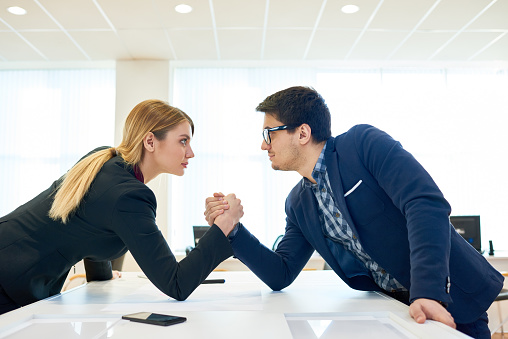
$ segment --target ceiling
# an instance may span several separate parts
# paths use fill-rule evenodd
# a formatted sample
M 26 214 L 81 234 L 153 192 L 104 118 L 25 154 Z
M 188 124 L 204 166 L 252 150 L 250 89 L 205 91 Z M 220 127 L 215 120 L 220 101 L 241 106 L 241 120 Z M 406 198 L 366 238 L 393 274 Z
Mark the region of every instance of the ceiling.
M 314 60 L 355 61 L 359 60 L 414 61 L 508 61 L 508 0 L 0 0 L 0 63 L 36 61 L 98 61 L 152 59 L 175 60 L 263 60 L 267 61 Z M 26 8 L 28 14 L 21 16 L 13 15 L 6 10 L 10 5 Z M 187 14 L 177 13 L 173 8 L 182 2 L 193 7 L 193 11 Z M 361 9 L 353 14 L 343 14 L 340 9 L 346 4 L 357 4 Z

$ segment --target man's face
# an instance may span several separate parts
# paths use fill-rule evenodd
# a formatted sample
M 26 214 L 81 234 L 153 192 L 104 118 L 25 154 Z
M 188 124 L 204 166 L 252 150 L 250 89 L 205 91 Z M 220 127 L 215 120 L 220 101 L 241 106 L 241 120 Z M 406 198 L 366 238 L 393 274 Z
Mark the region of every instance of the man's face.
M 269 158 L 272 164 L 272 168 L 276 170 L 289 171 L 296 171 L 297 160 L 299 157 L 299 150 L 297 141 L 298 133 L 289 133 L 288 130 L 280 130 L 271 132 L 270 133 L 271 144 L 267 144 L 264 139 L 261 146 L 261 150 L 267 150 Z M 284 123 L 280 122 L 273 116 L 269 114 L 265 114 L 263 129 L 276 127 L 284 125 Z

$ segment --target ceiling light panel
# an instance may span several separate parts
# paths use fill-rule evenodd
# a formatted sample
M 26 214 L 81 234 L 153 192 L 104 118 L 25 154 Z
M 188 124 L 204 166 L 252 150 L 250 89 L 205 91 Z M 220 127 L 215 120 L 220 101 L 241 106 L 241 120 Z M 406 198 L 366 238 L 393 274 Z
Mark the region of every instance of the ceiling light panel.
M 508 30 L 508 1 L 504 0 L 505 1 L 498 1 L 489 8 L 476 20 L 467 28 L 469 29 L 501 29 Z
M 493 40 L 500 35 L 499 33 L 477 32 L 464 32 L 458 36 L 453 40 L 432 59 L 435 60 L 458 60 L 465 56 L 472 56 L 475 52 L 479 50 L 485 46 L 485 40 Z
M 420 29 L 435 30 L 441 30 L 446 29 L 459 30 L 478 14 L 478 12 L 487 6 L 493 0 L 480 0 L 468 1 L 468 5 L 464 7 L 464 0 L 442 0 L 436 8 L 422 24 Z M 460 15 L 450 15 L 450 14 L 458 11 L 460 11 Z
M 391 57 L 391 60 L 426 60 L 439 48 L 455 34 L 452 32 L 415 32 Z
M 90 0 L 74 0 L 70 1 L 54 0 L 38 0 L 65 29 L 85 29 L 89 30 L 100 29 L 110 29 L 110 27 L 95 4 Z
M 296 27 L 307 27 L 311 30 L 313 28 L 317 19 L 322 3 L 322 1 L 306 1 L 284 0 L 278 0 L 274 1 L 272 0 L 269 4 L 268 27 L 285 27 L 289 28 Z
M 50 60 L 55 61 L 64 61 L 68 60 L 87 61 L 87 59 L 83 54 L 61 30 L 57 31 L 51 32 L 23 32 L 23 36 L 29 41 Z
M 154 2 L 150 1 L 128 0 L 97 0 L 97 2 L 101 7 L 113 25 L 117 30 L 126 29 L 153 29 L 162 27 L 162 23 L 159 19 L 159 15 L 158 11 L 154 6 Z
M 480 61 L 503 60 L 508 60 L 508 34 L 505 34 L 502 38 L 498 40 L 481 53 L 474 58 L 473 61 Z
M 374 29 L 384 29 L 405 30 L 409 32 L 414 28 L 432 7 L 437 0 L 429 0 L 407 1 L 403 2 L 398 0 L 385 0 L 383 4 L 370 24 L 369 28 Z
M 262 28 L 264 24 L 266 1 L 238 0 L 213 0 L 213 4 L 217 27 L 239 28 L 241 27 Z M 231 15 L 231 13 L 236 13 L 236 15 Z

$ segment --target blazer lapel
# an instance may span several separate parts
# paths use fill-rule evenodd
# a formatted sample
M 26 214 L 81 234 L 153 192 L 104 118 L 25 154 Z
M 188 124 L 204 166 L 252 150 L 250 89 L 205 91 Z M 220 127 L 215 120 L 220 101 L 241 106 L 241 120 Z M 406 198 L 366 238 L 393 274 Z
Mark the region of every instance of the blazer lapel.
M 314 248 L 333 269 L 346 283 L 348 279 L 338 264 L 328 246 L 322 228 L 319 218 L 319 213 L 316 199 L 311 188 L 302 187 L 298 200 L 298 204 L 295 208 L 296 211 L 301 211 L 303 220 L 299 221 L 300 228 L 305 237 Z
M 325 153 L 325 157 L 326 167 L 335 202 L 338 206 L 339 211 L 340 211 L 355 234 L 358 235 L 356 228 L 352 219 L 349 213 L 344 196 L 345 192 L 343 186 L 340 174 L 339 166 L 340 158 L 335 146 L 335 138 L 330 138 L 327 142 Z

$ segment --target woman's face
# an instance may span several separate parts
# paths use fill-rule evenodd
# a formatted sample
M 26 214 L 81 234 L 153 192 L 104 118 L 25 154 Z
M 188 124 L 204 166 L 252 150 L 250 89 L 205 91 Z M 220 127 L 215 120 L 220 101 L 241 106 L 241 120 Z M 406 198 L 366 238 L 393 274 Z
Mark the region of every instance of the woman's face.
M 184 169 L 187 167 L 189 159 L 194 157 L 194 154 L 191 148 L 190 143 L 192 133 L 190 124 L 186 121 L 184 121 L 171 130 L 167 132 L 165 138 L 162 140 L 155 139 L 155 144 L 154 159 L 159 173 L 167 173 L 182 176 L 184 173 Z

